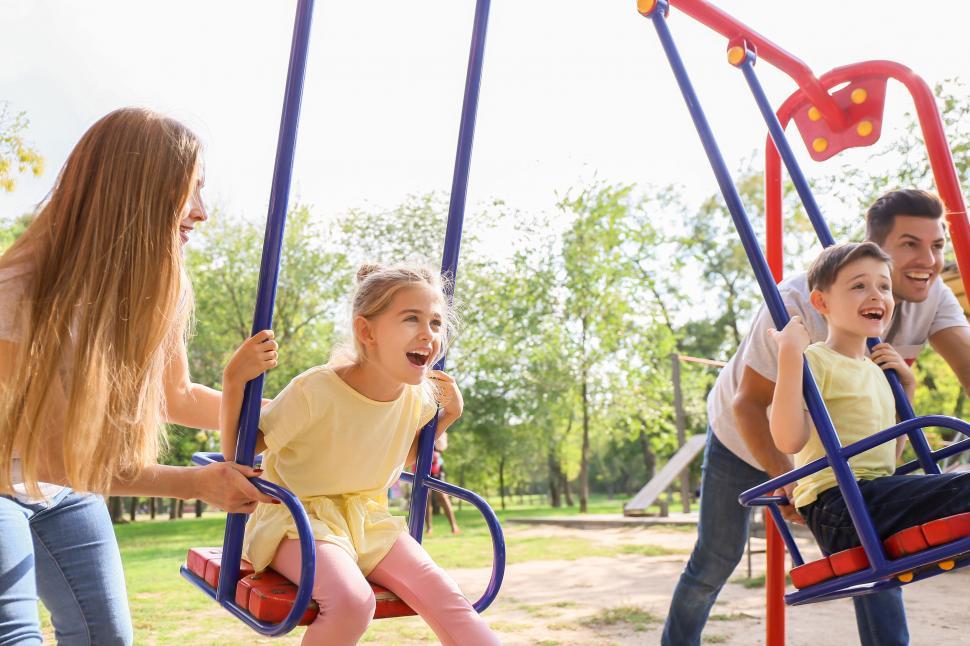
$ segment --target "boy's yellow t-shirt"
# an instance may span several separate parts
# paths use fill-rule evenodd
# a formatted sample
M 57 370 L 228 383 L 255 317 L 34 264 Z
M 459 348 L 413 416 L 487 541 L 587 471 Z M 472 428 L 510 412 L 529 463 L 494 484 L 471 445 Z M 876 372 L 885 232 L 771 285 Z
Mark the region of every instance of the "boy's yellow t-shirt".
M 842 445 L 846 446 L 894 425 L 896 421 L 895 403 L 891 389 L 881 368 L 868 358 L 854 359 L 841 354 L 822 343 L 816 343 L 807 348 L 805 354 L 808 363 Z M 857 480 L 893 475 L 896 458 L 896 441 L 889 441 L 849 459 L 849 464 Z M 813 503 L 821 492 L 838 485 L 831 467 L 797 481 L 794 491 L 795 507 L 800 507 Z M 813 425 L 807 445 L 793 458 L 796 469 L 826 455 L 818 434 Z
M 379 402 L 366 398 L 343 381 L 329 366 L 318 366 L 296 376 L 261 413 L 260 426 L 268 448 L 263 459 L 264 478 L 284 486 L 300 498 L 309 517 L 316 540 L 328 541 L 346 550 L 366 576 L 380 562 L 406 527 L 404 519 L 388 513 L 387 489 L 399 479 L 409 449 L 418 429 L 430 420 L 437 410 L 434 402 L 428 400 L 421 387 L 408 385 L 395 401 Z M 284 505 L 260 504 L 247 523 L 242 555 L 259 571 L 269 566 L 282 539 L 298 537 L 292 517 Z

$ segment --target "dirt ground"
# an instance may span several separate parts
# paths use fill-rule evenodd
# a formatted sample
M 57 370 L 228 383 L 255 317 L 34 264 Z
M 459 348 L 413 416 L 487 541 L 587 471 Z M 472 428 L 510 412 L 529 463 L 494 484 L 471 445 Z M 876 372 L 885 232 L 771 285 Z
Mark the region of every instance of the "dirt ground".
M 632 554 L 565 561 L 534 561 L 508 566 L 500 597 L 484 615 L 508 645 L 606 644 L 658 644 L 670 597 L 696 535 L 685 528 L 644 528 L 583 530 L 544 526 L 508 526 L 507 542 L 523 536 L 575 536 L 615 545 L 656 545 L 684 552 L 655 557 Z M 963 569 L 904 588 L 912 645 L 970 643 L 970 622 L 963 603 L 970 588 L 970 571 Z M 704 643 L 746 646 L 764 644 L 764 587 L 748 589 L 736 581 L 725 585 L 704 632 Z M 835 646 L 858 644 L 851 600 L 841 600 L 787 609 L 786 622 L 789 646 L 827 644 Z M 475 599 L 488 581 L 489 570 L 452 570 L 464 592 Z M 763 574 L 764 558 L 761 554 L 753 556 L 753 575 Z M 731 580 L 744 579 L 748 572 L 744 558 Z M 815 558 L 807 541 L 802 548 L 806 558 Z M 754 549 L 763 549 L 763 541 L 754 540 Z

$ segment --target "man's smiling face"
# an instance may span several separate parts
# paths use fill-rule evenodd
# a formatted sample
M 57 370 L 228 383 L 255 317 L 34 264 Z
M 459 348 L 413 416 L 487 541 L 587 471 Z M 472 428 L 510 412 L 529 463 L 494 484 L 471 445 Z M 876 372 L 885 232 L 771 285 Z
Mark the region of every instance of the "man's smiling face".
M 945 231 L 942 218 L 931 218 L 906 215 L 897 215 L 894 220 L 893 225 L 884 242 L 880 245 L 893 260 L 892 281 L 893 293 L 897 300 L 916 302 L 922 302 L 928 297 L 930 288 L 942 270 L 943 262 L 943 252 L 946 244 Z

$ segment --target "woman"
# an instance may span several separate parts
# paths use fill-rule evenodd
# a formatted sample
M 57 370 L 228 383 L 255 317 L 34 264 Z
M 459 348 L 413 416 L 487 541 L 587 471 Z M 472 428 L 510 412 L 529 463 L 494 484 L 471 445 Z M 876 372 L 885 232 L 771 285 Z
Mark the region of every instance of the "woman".
M 156 459 L 163 440 L 164 421 L 199 428 L 217 429 L 221 393 L 190 381 L 184 339 L 193 301 L 180 250 L 195 226 L 207 218 L 199 193 L 204 182 L 198 138 L 182 124 L 146 109 L 126 108 L 107 115 L 88 130 L 71 153 L 53 189 L 31 225 L 0 259 L 0 535 L 0 644 L 41 644 L 36 596 L 50 609 L 58 644 L 131 644 L 132 634 L 120 557 L 106 508 L 97 494 L 198 498 L 231 511 L 250 512 L 257 502 L 270 502 L 245 479 L 255 471 L 232 463 L 199 468 L 158 465 Z

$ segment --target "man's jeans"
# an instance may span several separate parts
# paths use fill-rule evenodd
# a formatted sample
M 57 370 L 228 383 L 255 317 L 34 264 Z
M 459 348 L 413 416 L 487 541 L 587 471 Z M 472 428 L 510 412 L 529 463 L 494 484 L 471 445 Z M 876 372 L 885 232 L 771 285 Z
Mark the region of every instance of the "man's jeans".
M 124 577 L 120 555 L 108 512 L 102 498 L 90 495 L 81 495 L 65 489 L 48 503 L 27 504 L 0 495 L 0 642 L 0 646 L 34 646 L 42 643 L 38 610 L 38 595 L 50 612 L 57 643 L 61 646 L 108 646 L 133 644 L 133 636 Z
M 662 646 L 694 646 L 700 644 L 701 634 L 718 594 L 740 561 L 746 544 L 749 519 L 748 509 L 737 503 L 740 493 L 768 480 L 767 474 L 750 466 L 721 444 L 710 430 L 704 456 L 698 538 L 688 563 L 675 589 L 662 636 Z M 885 592 L 853 598 L 861 644 L 865 646 L 905 645 L 909 642 L 901 591 L 897 588 Z

